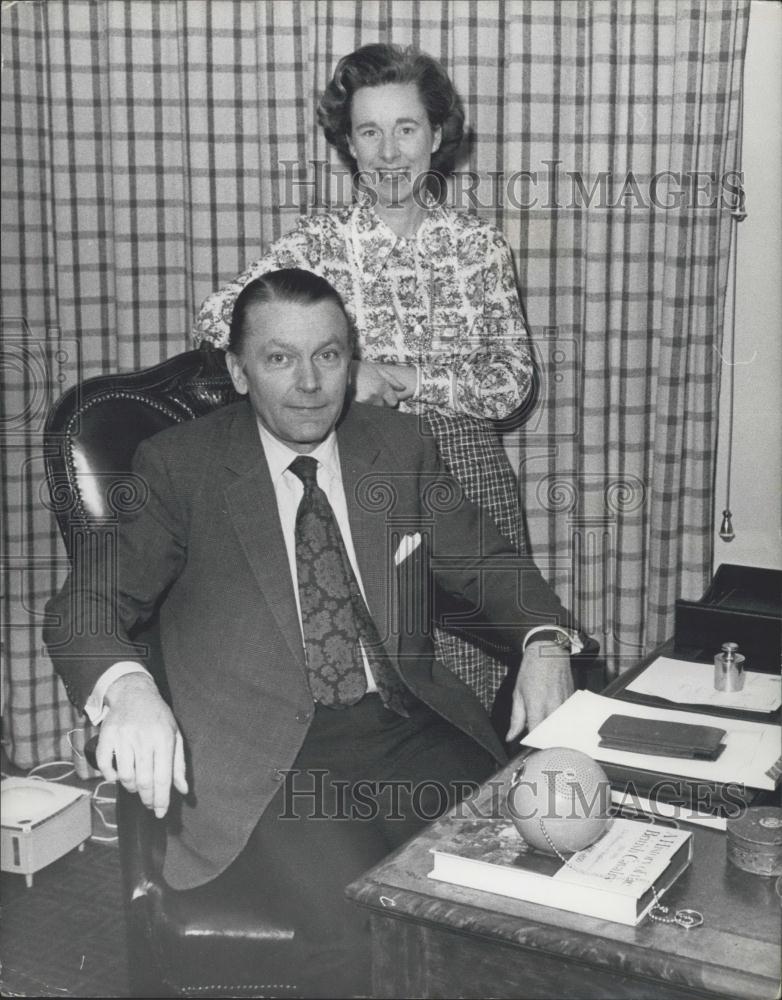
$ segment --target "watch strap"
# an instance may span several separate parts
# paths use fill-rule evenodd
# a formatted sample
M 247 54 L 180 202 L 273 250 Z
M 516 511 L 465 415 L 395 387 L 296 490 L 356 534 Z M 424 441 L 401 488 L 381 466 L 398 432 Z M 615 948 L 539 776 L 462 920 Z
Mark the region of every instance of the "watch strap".
M 528 643 L 537 637 L 537 641 L 543 641 L 547 639 L 569 649 L 571 655 L 581 652 L 585 645 L 576 630 L 554 625 L 541 625 L 534 627 L 527 632 L 523 641 L 522 652 L 526 650 Z

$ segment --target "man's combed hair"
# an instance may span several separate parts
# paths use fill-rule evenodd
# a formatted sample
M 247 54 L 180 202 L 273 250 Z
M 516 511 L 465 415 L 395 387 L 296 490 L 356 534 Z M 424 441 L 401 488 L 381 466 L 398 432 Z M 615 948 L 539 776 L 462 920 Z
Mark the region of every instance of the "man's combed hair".
M 287 268 L 266 273 L 250 282 L 244 287 L 235 302 L 233 309 L 228 347 L 234 354 L 239 354 L 246 334 L 248 313 L 253 306 L 271 302 L 287 302 L 297 304 L 309 305 L 328 300 L 335 302 L 344 313 L 344 306 L 339 294 L 327 280 L 312 272 L 298 268 Z
M 348 148 L 348 137 L 351 131 L 351 111 L 353 94 L 362 87 L 374 87 L 391 83 L 416 85 L 432 129 L 440 127 L 442 131 L 440 147 L 432 155 L 431 167 L 434 172 L 445 175 L 453 169 L 455 158 L 464 134 L 464 114 L 461 100 L 443 67 L 433 57 L 409 47 L 378 43 L 363 46 L 340 60 L 318 106 L 318 119 L 328 142 L 333 145 L 354 173 L 358 167 Z

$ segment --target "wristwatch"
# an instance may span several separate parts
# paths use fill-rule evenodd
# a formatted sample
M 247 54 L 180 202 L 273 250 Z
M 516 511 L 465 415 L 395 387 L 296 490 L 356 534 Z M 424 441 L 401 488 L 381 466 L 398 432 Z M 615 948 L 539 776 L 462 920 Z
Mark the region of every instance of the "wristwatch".
M 556 626 L 543 625 L 534 627 L 527 632 L 522 645 L 522 652 L 525 651 L 531 640 L 553 642 L 557 645 L 569 651 L 571 656 L 583 651 L 584 645 L 577 630 Z

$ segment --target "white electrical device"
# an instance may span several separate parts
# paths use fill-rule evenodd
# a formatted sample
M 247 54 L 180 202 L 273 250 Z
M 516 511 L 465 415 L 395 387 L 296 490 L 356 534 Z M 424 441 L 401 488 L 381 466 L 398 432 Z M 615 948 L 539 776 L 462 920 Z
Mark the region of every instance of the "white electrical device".
M 8 777 L 0 783 L 0 867 L 4 871 L 24 874 L 28 888 L 33 885 L 33 874 L 77 847 L 81 850 L 92 831 L 89 793 L 75 787 L 37 779 Z

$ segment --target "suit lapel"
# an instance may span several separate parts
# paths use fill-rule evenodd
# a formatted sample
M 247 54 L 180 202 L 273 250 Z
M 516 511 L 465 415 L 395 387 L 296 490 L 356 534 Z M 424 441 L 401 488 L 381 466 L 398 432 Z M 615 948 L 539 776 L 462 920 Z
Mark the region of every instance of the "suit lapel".
M 300 628 L 286 550 L 279 519 L 276 498 L 252 410 L 249 404 L 238 411 L 230 427 L 228 444 L 224 461 L 229 477 L 225 492 L 229 512 L 239 540 L 265 599 L 294 657 L 306 673 Z
M 396 602 L 396 582 L 393 570 L 393 552 L 387 552 L 393 542 L 387 531 L 387 509 L 382 503 L 387 487 L 377 479 L 382 472 L 389 472 L 386 468 L 380 469 L 377 464 L 382 450 L 382 444 L 370 424 L 361 419 L 359 414 L 351 409 L 338 429 L 340 461 L 354 548 L 368 605 L 380 635 L 391 654 L 395 655 L 398 645 L 398 635 L 391 625 L 395 618 L 393 608 Z
M 224 462 L 228 475 L 225 496 L 233 525 L 262 593 L 293 655 L 306 673 L 299 623 L 284 541 L 277 511 L 276 499 L 251 406 L 239 409 L 230 427 Z M 390 470 L 377 467 L 383 445 L 371 425 L 350 410 L 338 428 L 339 453 L 352 539 L 368 605 L 380 634 L 392 656 L 398 652 L 398 582 L 393 563 L 393 550 L 399 540 L 389 534 L 386 505 L 374 503 L 378 496 L 385 497 L 387 488 L 377 478 Z M 373 496 L 372 485 L 381 490 Z

